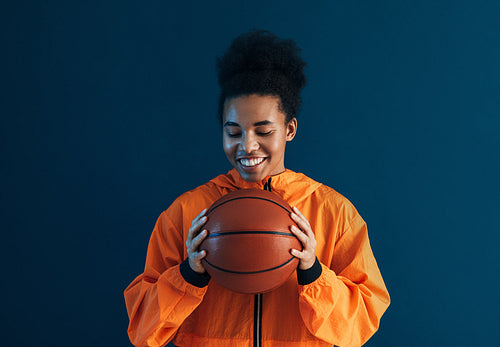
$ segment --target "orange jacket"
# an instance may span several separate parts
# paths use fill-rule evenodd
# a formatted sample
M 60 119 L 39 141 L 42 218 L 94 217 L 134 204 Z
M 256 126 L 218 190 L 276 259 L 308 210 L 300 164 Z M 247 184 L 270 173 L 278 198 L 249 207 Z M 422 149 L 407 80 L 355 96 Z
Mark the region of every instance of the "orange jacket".
M 285 284 L 271 292 L 261 294 L 261 318 L 256 318 L 256 299 L 254 295 L 236 293 L 219 286 L 213 279 L 205 286 L 200 287 L 187 281 L 181 264 L 187 257 L 185 241 L 192 221 L 199 212 L 230 191 L 245 188 L 263 188 L 265 181 L 255 183 L 245 182 L 233 168 L 228 174 L 218 176 L 207 183 L 182 195 L 165 211 L 158 218 L 149 243 L 144 273 L 138 276 L 125 290 L 125 299 L 130 322 L 128 332 L 132 343 L 137 346 L 165 346 L 170 340 L 177 346 L 211 346 L 224 347 L 253 346 L 254 330 L 260 327 L 262 346 L 362 346 L 378 329 L 380 319 L 390 303 L 390 298 L 370 247 L 366 225 L 352 204 L 344 197 L 332 189 L 301 174 L 288 170 L 271 178 L 271 190 L 284 198 L 291 206 L 295 206 L 308 218 L 317 239 L 317 253 L 316 275 L 311 283 L 300 285 L 295 272 Z

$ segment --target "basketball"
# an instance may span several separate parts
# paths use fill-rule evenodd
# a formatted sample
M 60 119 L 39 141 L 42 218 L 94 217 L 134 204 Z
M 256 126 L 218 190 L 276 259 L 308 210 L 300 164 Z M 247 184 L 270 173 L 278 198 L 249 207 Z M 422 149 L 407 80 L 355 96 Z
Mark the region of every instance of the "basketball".
M 208 232 L 207 236 L 200 246 L 200 250 L 205 250 L 207 255 L 203 259 L 203 264 L 206 270 L 217 283 L 233 291 L 242 293 L 253 294 L 271 291 L 284 283 L 297 267 L 299 260 L 289 253 L 292 248 L 302 250 L 302 246 L 298 239 L 290 232 L 290 225 L 296 225 L 290 216 L 291 208 L 287 202 L 277 195 L 268 191 L 256 189 L 243 189 L 229 193 L 213 203 L 206 213 L 208 219 L 204 227 Z

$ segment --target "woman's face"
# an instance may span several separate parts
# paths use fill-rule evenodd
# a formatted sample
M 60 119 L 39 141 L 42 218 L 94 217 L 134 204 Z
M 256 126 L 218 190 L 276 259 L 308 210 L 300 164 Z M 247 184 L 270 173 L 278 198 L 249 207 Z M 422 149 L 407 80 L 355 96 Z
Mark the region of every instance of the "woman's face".
M 266 176 L 279 174 L 285 170 L 284 161 L 286 142 L 292 140 L 295 135 L 298 121 L 294 118 L 286 124 L 286 115 L 279 110 L 279 98 L 272 96 L 261 96 L 254 94 L 226 100 L 223 117 L 223 148 L 228 159 L 245 181 L 256 182 L 263 180 Z

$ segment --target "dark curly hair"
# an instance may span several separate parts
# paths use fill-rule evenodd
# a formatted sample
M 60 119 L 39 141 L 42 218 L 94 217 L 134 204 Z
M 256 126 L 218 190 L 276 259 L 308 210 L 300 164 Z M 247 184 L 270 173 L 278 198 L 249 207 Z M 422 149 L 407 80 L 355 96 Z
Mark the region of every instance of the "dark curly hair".
M 298 115 L 301 104 L 300 92 L 307 82 L 303 71 L 306 64 L 299 55 L 301 50 L 293 40 L 281 39 L 269 31 L 252 29 L 250 32 L 242 34 L 233 40 L 230 46 L 222 56 L 217 58 L 216 64 L 218 81 L 220 88 L 220 94 L 218 108 L 218 118 L 222 121 L 225 101 L 229 99 L 252 94 L 267 96 L 277 96 L 280 100 L 279 108 L 286 116 L 287 122 Z

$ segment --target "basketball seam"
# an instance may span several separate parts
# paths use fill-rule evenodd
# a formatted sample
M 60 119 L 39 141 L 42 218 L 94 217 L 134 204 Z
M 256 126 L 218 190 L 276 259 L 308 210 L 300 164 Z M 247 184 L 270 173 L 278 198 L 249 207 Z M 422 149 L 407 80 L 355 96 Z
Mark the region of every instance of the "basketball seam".
M 275 270 L 284 266 L 290 262 L 294 259 L 297 259 L 293 256 L 285 262 L 277 266 L 267 269 L 263 270 L 251 271 L 235 271 L 222 268 L 215 265 L 211 263 L 207 260 L 205 258 L 201 259 L 211 266 L 221 271 L 230 273 L 247 275 L 248 274 L 254 274 L 266 272 Z
M 219 232 L 211 234 L 210 234 L 205 238 L 219 237 L 229 235 L 254 234 L 268 234 L 284 236 L 289 237 L 294 237 L 296 236 L 291 233 L 284 232 L 268 231 L 260 231 L 256 230 L 258 231 L 229 231 Z
M 270 199 L 258 197 L 236 197 L 223 202 L 215 206 L 207 211 L 206 216 L 207 216 L 214 211 L 214 210 L 222 205 L 235 200 L 246 199 L 257 199 L 267 201 L 275 204 L 283 209 L 289 213 L 292 212 L 289 210 L 284 206 L 279 203 L 274 201 Z

